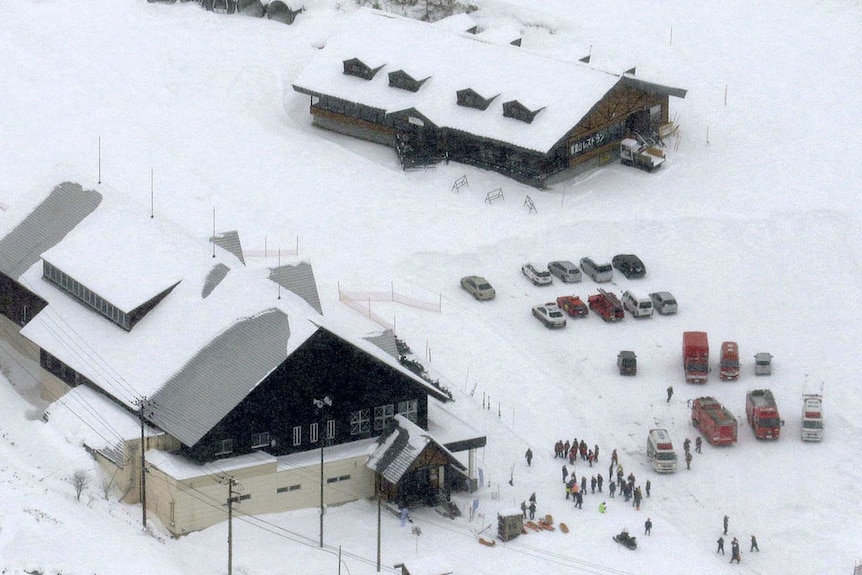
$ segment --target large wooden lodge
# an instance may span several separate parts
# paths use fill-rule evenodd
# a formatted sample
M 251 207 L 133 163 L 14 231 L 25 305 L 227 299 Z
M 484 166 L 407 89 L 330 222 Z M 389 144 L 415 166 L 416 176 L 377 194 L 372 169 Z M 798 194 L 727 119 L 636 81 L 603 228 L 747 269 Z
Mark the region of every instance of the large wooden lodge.
M 40 364 L 41 393 L 50 403 L 45 420 L 82 440 L 128 503 L 141 502 L 175 535 L 197 530 L 226 519 L 227 478 L 232 476 L 243 489 L 237 503 L 245 514 L 270 513 L 377 496 L 397 506 L 434 505 L 447 500 L 452 491 L 477 489 L 475 453 L 486 439 L 447 411 L 448 394 L 407 370 L 385 348 L 395 348 L 393 333 L 368 339 L 352 336 L 320 314 L 320 303 L 310 266 L 289 264 L 267 271 L 246 269 L 236 232 L 198 241 L 161 218 L 152 219 L 126 205 L 117 193 L 108 196 L 67 181 L 29 203 L 11 207 L 0 220 L 0 334 L 22 356 Z M 291 288 L 276 291 L 274 280 Z M 388 338 L 390 346 L 371 342 Z
M 647 138 L 669 124 L 669 96 L 684 97 L 687 92 L 634 77 L 634 70 L 620 74 L 600 70 L 583 61 L 566 61 L 544 56 L 508 42 L 492 43 L 469 31 L 462 32 L 370 9 L 359 9 L 340 33 L 334 35 L 293 82 L 293 90 L 309 96 L 314 126 L 394 147 L 405 167 L 448 160 L 490 169 L 538 187 L 617 158 L 619 141 L 635 132 Z

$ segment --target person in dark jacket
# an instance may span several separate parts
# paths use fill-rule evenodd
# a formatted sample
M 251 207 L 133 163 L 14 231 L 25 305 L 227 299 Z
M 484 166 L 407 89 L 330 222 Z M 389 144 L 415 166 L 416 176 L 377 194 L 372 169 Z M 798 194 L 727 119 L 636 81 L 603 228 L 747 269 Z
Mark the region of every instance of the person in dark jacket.
M 648 478 L 645 483 L 645 489 L 646 497 L 648 498 L 650 497 L 651 483 L 651 482 Z
M 695 442 L 695 451 L 698 453 L 702 453 L 701 449 L 702 447 L 702 440 L 700 436 L 697 436 Z
M 531 462 L 533 457 L 533 453 L 531 449 L 529 448 L 528 448 L 525 454 L 525 458 L 527 462 L 528 466 L 531 466 Z
M 756 551 L 760 552 L 759 551 L 759 549 L 755 535 L 751 535 L 751 546 L 750 550 L 751 552 Z
M 716 553 L 718 553 L 725 554 L 724 545 L 724 538 L 720 536 L 717 541 L 718 546 L 717 549 Z
M 729 522 L 729 518 L 726 514 L 723 519 L 723 526 L 724 530 L 722 534 L 727 535 L 728 528 Z
M 581 487 L 580 491 L 581 493 L 585 493 L 587 489 L 587 480 L 586 476 L 583 476 L 581 482 Z
M 671 386 L 670 385 L 667 389 L 667 403 L 669 403 L 672 397 L 673 393 L 673 387 Z
M 595 476 L 592 476 L 590 481 L 591 493 L 595 493 L 596 488 L 597 484 L 597 480 Z
M 563 464 L 561 469 L 562 473 L 562 479 L 563 483 L 565 483 L 569 474 L 567 466 Z
M 609 494 L 611 498 L 615 498 L 616 487 L 616 483 L 612 480 L 609 484 Z
M 646 536 L 651 534 L 652 523 L 650 518 L 648 518 L 644 524 L 645 528 L 645 532 Z
M 738 540 L 734 537 L 731 543 L 732 556 L 730 562 L 731 564 L 735 559 L 739 565 L 740 561 L 740 549 Z
M 582 509 L 583 499 L 583 493 L 579 490 L 575 495 L 576 501 L 575 505 L 578 509 Z
M 597 474 L 597 487 L 600 494 L 602 491 L 603 482 L 603 478 L 601 474 Z

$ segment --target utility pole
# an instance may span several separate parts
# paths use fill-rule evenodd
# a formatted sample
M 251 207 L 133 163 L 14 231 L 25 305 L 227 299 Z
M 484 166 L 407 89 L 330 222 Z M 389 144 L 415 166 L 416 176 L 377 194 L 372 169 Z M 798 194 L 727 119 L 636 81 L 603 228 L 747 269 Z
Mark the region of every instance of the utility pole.
M 139 414 L 141 430 L 141 468 L 140 472 L 141 476 L 140 483 L 142 510 L 142 526 L 145 530 L 147 526 L 146 480 L 145 453 L 146 452 L 145 437 L 145 430 L 144 407 L 147 402 L 146 395 L 139 400 Z
M 381 495 L 378 490 L 377 496 L 377 556 L 376 571 L 380 573 L 381 567 Z M 378 479 L 378 488 L 379 490 L 379 477 Z
M 321 444 L 320 451 L 320 501 L 319 518 L 320 522 L 319 545 L 323 549 L 324 517 L 324 450 L 326 434 L 325 417 L 324 408 L 327 406 L 332 406 L 332 398 L 327 394 L 323 399 L 314 399 L 313 402 L 319 412 L 320 420 L 320 428 L 318 435 Z
M 230 476 L 227 481 L 229 490 L 227 503 L 228 509 L 228 575 L 232 575 L 232 508 L 235 500 L 233 488 L 236 483 L 235 477 Z

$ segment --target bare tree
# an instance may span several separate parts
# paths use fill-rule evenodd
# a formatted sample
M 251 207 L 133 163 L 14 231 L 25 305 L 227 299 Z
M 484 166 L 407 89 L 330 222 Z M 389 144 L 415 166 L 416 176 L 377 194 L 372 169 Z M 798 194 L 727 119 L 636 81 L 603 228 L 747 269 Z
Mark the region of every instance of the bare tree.
M 84 470 L 76 470 L 70 480 L 75 490 L 77 500 L 80 501 L 81 494 L 90 482 L 89 474 Z
M 114 486 L 114 478 L 106 474 L 103 474 L 100 485 L 104 500 L 108 500 L 109 496 Z

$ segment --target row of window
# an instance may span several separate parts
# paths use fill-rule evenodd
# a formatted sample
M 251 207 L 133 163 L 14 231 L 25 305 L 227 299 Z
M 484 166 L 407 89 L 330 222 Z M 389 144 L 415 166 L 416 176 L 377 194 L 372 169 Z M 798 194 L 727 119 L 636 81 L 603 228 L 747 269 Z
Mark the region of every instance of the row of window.
M 46 261 L 43 261 L 43 277 L 61 289 L 70 294 L 119 326 L 128 331 L 130 328 L 127 314 L 76 280 Z
M 415 423 L 417 419 L 418 407 L 418 400 L 414 399 L 398 402 L 396 410 L 396 404 L 387 404 L 373 408 L 374 420 L 374 431 L 381 431 L 387 426 L 396 413 Z M 352 412 L 350 418 L 350 435 L 356 435 L 368 434 L 371 430 L 371 408 L 366 408 Z M 267 448 L 275 444 L 270 431 L 251 434 L 251 449 Z M 222 456 L 230 454 L 234 451 L 234 439 L 222 439 L 214 456 Z M 303 445 L 304 426 L 293 426 L 292 431 L 292 446 L 297 447 Z M 308 426 L 308 437 L 307 442 L 313 444 L 319 442 L 319 423 L 313 423 Z M 336 420 L 328 420 L 326 423 L 325 440 L 331 440 L 335 438 L 336 426 Z

